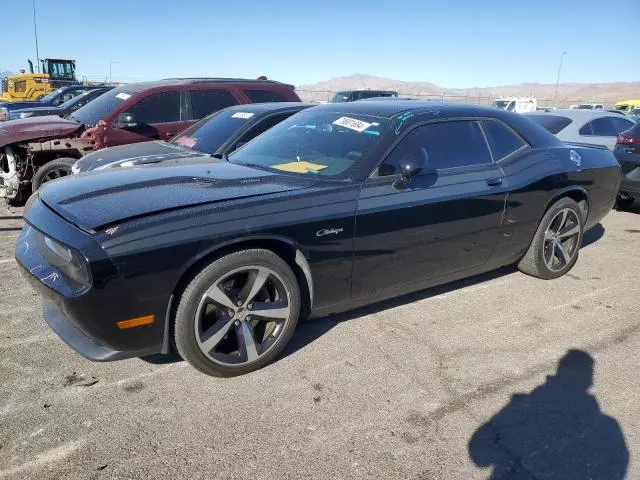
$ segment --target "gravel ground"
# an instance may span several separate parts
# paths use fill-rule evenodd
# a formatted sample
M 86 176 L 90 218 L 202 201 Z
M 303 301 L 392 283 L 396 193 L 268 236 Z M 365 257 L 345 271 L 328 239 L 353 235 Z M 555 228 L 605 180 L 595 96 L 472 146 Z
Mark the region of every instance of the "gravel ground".
M 89 362 L 69 349 L 43 324 L 39 300 L 22 277 L 13 258 L 14 243 L 22 223 L 21 210 L 2 208 L 0 221 L 0 479 L 119 478 L 163 478 L 286 479 L 292 478 L 479 479 L 494 478 L 537 479 L 640 478 L 640 412 L 638 370 L 640 339 L 640 316 L 637 304 L 640 281 L 640 211 L 613 212 L 586 237 L 577 266 L 566 276 L 556 281 L 540 281 L 508 269 L 348 313 L 301 324 L 285 356 L 264 370 L 233 379 L 208 378 L 177 359 L 132 360 L 103 364 Z

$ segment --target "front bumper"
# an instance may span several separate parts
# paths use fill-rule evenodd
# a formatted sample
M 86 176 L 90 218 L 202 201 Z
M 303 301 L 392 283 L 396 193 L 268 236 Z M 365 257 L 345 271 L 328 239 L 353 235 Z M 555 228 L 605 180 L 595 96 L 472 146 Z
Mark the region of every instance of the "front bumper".
M 156 297 L 140 299 L 137 292 L 132 292 L 128 284 L 119 274 L 101 247 L 92 236 L 76 228 L 51 211 L 38 198 L 26 215 L 27 222 L 16 244 L 16 259 L 33 288 L 42 296 L 45 321 L 63 341 L 83 356 L 95 361 L 109 361 L 148 355 L 164 351 L 167 303 L 164 298 Z M 43 232 L 47 236 L 82 253 L 88 261 L 92 276 L 92 284 L 79 288 L 69 283 L 61 271 L 49 263 L 40 253 L 34 239 L 34 231 Z M 150 314 L 155 316 L 155 323 L 128 329 L 119 329 L 117 322 Z

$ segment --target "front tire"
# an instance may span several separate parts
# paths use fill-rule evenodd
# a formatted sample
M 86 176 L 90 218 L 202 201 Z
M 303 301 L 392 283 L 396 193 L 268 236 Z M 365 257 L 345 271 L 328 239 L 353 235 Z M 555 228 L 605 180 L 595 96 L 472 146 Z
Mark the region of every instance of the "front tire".
M 72 158 L 60 158 L 49 161 L 40 167 L 33 176 L 32 181 L 32 193 L 34 193 L 40 188 L 42 184 L 55 179 L 71 175 L 72 171 L 71 169 L 76 160 Z
M 562 198 L 551 206 L 544 215 L 535 234 L 528 250 L 518 264 L 519 270 L 529 275 L 543 279 L 555 279 L 567 273 L 576 263 L 578 256 L 583 234 L 584 213 L 578 204 L 570 198 Z
M 271 251 L 262 249 L 252 249 L 231 253 L 216 260 L 201 270 L 186 287 L 180 298 L 176 312 L 174 323 L 175 344 L 180 355 L 199 371 L 212 376 L 225 377 L 240 375 L 262 368 L 271 362 L 281 353 L 293 334 L 299 317 L 301 301 L 300 289 L 295 274 L 284 260 Z

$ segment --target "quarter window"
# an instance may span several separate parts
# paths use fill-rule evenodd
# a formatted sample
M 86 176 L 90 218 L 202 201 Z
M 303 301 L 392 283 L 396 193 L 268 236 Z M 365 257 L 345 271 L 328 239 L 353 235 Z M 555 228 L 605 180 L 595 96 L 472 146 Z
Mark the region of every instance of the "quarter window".
M 594 135 L 593 131 L 592 124 L 591 122 L 587 122 L 586 124 L 582 126 L 579 130 L 579 135 Z
M 500 122 L 492 120 L 482 121 L 483 129 L 493 156 L 494 161 L 498 161 L 517 151 L 526 145 L 523 139 L 511 129 Z
M 282 93 L 275 91 L 264 90 L 256 89 L 247 89 L 242 92 L 254 103 L 286 102 L 287 101 L 285 97 Z
M 394 175 L 399 173 L 398 165 L 403 161 L 410 159 L 419 164 L 423 164 L 423 170 L 439 170 L 477 165 L 488 164 L 492 162 L 489 150 L 483 134 L 477 121 L 453 121 L 426 125 L 417 128 L 407 135 L 378 169 L 378 176 Z
M 611 117 L 610 116 L 610 120 L 613 122 L 615 131 L 616 131 L 616 135 L 626 130 L 627 130 L 635 125 L 635 123 L 627 120 L 623 118 Z
M 238 104 L 238 102 L 235 98 L 229 91 L 222 89 L 216 89 L 214 90 L 194 90 L 189 92 L 191 102 L 192 118 L 194 121 L 225 108 Z
M 180 92 L 164 92 L 150 95 L 131 107 L 128 112 L 134 115 L 137 122 L 144 124 L 152 124 L 176 122 L 180 121 Z

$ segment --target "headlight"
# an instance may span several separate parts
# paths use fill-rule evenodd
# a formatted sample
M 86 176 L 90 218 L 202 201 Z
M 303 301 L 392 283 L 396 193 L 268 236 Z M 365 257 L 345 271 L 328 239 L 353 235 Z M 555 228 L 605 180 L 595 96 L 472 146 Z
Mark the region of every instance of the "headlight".
M 90 285 L 90 276 L 87 263 L 83 256 L 75 250 L 60 243 L 53 239 L 38 232 L 37 243 L 37 247 L 39 252 L 47 261 L 50 265 L 58 269 L 73 288 L 78 290 Z
M 72 166 L 71 168 L 72 174 L 76 174 L 80 173 L 80 170 L 79 161 L 76 161 Z
M 21 119 L 31 117 L 33 114 L 33 112 L 22 112 L 17 116 Z

